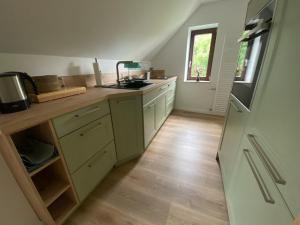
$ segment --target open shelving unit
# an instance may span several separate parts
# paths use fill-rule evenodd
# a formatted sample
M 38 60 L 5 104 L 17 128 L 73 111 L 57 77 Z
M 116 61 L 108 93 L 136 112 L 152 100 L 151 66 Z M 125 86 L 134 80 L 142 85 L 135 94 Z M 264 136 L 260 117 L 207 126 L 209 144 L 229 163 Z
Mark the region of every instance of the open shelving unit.
M 62 155 L 54 130 L 50 121 L 46 121 L 46 122 L 11 135 L 11 142 L 14 146 L 16 152 L 18 153 L 16 146 L 29 136 L 46 143 L 53 145 L 58 152 L 57 156 L 51 159 L 33 171 L 28 172 L 22 162 L 21 157 L 19 157 L 19 162 L 23 165 L 23 170 L 36 195 L 37 201 L 32 202 L 33 207 L 37 213 L 38 216 L 47 224 L 55 225 L 62 224 L 65 220 L 74 210 L 77 206 L 79 201 L 71 180 L 64 158 Z

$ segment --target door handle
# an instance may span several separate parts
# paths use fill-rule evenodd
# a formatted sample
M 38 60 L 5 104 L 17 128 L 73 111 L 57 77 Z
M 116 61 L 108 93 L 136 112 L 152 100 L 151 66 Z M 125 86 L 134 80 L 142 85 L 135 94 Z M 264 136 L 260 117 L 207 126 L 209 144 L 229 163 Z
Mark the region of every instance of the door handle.
M 269 172 L 274 180 L 277 184 L 285 185 L 286 183 L 286 182 L 282 177 L 278 171 L 275 166 L 270 159 L 262 147 L 257 141 L 254 135 L 250 134 L 247 135 L 249 141 L 255 150 L 259 157 L 263 162 Z
M 243 112 L 236 104 L 232 99 L 230 102 L 230 103 L 235 110 L 239 113 L 242 113 Z
M 256 180 L 262 194 L 265 201 L 266 202 L 270 204 L 274 204 L 275 202 L 270 193 L 259 171 L 256 165 L 255 164 L 253 159 L 251 155 L 249 150 L 248 149 L 244 149 L 243 152 L 245 156 L 253 174 Z

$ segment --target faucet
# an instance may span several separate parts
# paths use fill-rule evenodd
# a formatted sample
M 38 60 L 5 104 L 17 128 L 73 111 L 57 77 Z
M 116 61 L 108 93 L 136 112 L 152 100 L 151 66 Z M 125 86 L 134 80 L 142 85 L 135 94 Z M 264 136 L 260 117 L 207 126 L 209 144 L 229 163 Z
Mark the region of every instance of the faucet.
M 119 71 L 119 65 L 122 64 L 130 64 L 134 62 L 132 61 L 119 61 L 119 63 L 118 61 L 116 65 L 117 79 L 117 83 L 119 87 L 120 85 L 120 79 L 119 74 L 120 76 Z

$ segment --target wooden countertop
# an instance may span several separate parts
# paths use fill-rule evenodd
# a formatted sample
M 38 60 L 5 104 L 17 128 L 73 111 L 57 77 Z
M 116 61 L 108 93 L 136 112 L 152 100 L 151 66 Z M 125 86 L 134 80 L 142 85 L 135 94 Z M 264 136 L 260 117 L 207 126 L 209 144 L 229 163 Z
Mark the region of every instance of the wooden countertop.
M 92 88 L 88 89 L 86 93 L 43 103 L 39 104 L 32 104 L 30 108 L 27 110 L 9 114 L 0 114 L 0 133 L 7 134 L 11 134 L 20 131 L 51 119 L 68 112 L 70 112 L 95 103 L 100 101 L 110 99 L 108 98 L 122 97 L 138 95 L 141 95 L 148 92 L 169 82 L 177 79 L 177 77 L 172 77 L 166 80 L 150 80 L 150 82 L 154 84 L 145 87 L 139 90 L 118 89 L 106 88 Z

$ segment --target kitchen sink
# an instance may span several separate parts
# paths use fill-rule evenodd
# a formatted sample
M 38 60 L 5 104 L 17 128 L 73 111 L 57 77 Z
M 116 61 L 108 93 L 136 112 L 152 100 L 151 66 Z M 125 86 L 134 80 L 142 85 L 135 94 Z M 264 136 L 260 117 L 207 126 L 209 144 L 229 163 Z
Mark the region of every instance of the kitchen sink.
M 153 83 L 149 83 L 143 80 L 135 80 L 131 81 L 121 82 L 119 86 L 118 84 L 104 85 L 100 86 L 103 88 L 108 88 L 125 89 L 130 89 L 137 90 L 141 88 L 145 87 L 152 84 Z

